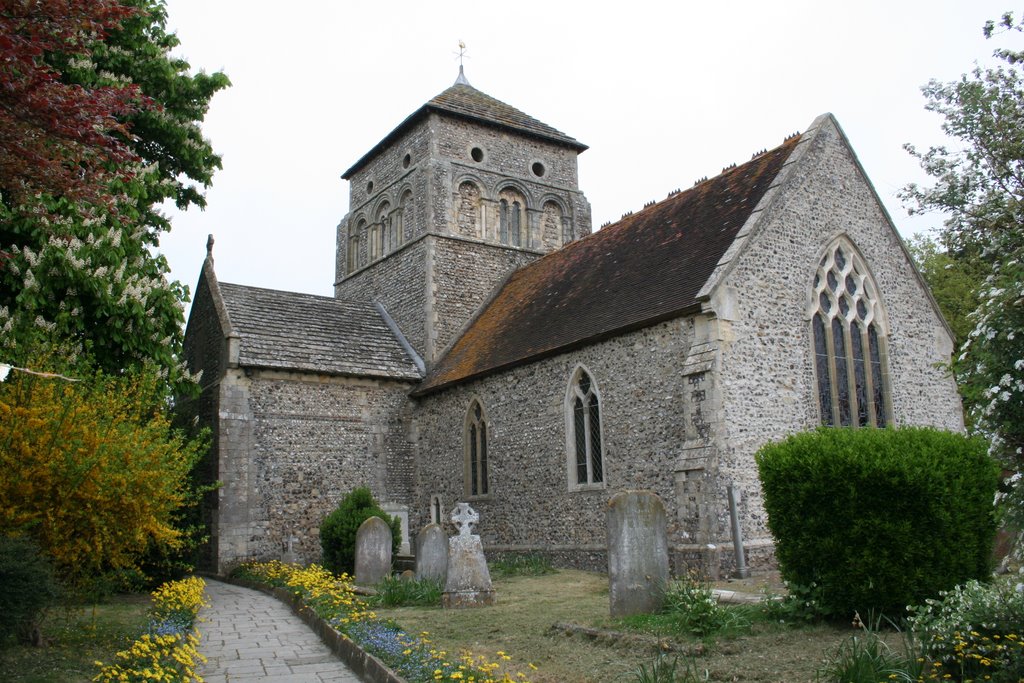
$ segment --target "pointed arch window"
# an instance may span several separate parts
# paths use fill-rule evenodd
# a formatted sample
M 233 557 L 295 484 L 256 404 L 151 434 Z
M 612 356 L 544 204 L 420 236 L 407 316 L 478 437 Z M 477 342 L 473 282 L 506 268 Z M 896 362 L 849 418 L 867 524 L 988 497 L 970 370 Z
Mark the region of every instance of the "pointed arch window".
M 567 419 L 568 423 L 571 479 L 576 486 L 603 484 L 604 476 L 600 399 L 596 386 L 589 374 L 580 367 L 574 374 L 570 382 L 567 411 Z
M 840 240 L 821 259 L 813 283 L 814 311 L 811 318 L 818 400 L 822 424 L 832 426 L 884 427 L 892 422 L 886 365 L 886 345 L 881 304 L 876 287 L 865 265 L 853 247 L 845 240 Z
M 487 424 L 481 403 L 475 399 L 471 402 L 466 418 L 465 437 L 465 457 L 466 493 L 470 496 L 483 496 L 489 494 L 488 467 L 488 445 Z

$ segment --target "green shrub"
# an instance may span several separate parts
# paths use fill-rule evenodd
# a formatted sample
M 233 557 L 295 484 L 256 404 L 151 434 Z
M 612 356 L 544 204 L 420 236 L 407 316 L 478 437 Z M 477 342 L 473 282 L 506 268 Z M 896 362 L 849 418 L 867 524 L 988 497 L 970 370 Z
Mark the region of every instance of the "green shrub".
M 28 539 L 0 536 L 0 616 L 0 644 L 13 636 L 23 643 L 33 640 L 38 628 L 39 620 L 45 610 L 56 598 L 58 589 L 51 563 L 42 554 L 37 544 Z
M 1018 682 L 1024 678 L 1024 584 L 1013 585 L 1004 579 L 991 585 L 972 580 L 941 595 L 941 599 L 929 599 L 922 605 L 909 608 L 912 616 L 907 620 L 923 648 L 930 665 L 930 671 L 940 673 L 939 678 L 947 672 L 961 680 L 967 679 Z
M 918 603 L 971 578 L 980 578 L 989 574 L 996 523 L 993 504 L 998 478 L 997 465 L 988 457 L 984 441 L 926 428 L 878 429 L 821 429 L 764 446 L 756 456 L 764 493 L 764 503 L 782 577 L 792 584 L 820 587 L 818 610 L 828 617 L 849 617 L 854 611 L 901 616 L 907 605 Z
M 356 535 L 361 524 L 368 518 L 376 516 L 388 523 L 392 531 L 393 543 L 392 552 L 397 553 L 401 540 L 400 518 L 393 518 L 381 510 L 368 488 L 359 487 L 354 489 L 341 500 L 338 507 L 325 518 L 320 527 L 320 536 L 324 565 L 329 570 L 337 574 L 354 572 Z

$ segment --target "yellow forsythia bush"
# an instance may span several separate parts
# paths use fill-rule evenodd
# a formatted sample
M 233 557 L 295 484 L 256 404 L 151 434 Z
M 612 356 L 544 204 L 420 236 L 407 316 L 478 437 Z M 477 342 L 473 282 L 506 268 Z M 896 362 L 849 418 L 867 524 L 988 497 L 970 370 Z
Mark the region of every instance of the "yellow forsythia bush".
M 73 383 L 53 378 L 16 374 L 0 384 L 0 521 L 0 528 L 21 532 L 33 538 L 53 560 L 62 576 L 72 582 L 111 569 L 133 567 L 149 543 L 175 547 L 181 534 L 173 525 L 173 514 L 187 501 L 189 471 L 200 456 L 201 442 L 188 440 L 172 429 L 157 392 L 157 377 L 143 372 L 123 377 L 95 376 Z

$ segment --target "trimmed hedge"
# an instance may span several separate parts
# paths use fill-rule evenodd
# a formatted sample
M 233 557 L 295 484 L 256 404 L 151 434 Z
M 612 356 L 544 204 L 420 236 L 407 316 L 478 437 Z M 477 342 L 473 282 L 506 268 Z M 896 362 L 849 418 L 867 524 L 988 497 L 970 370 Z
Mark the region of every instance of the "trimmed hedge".
M 401 523 L 398 517 L 393 518 L 385 513 L 374 499 L 370 490 L 365 487 L 356 487 L 341 500 L 338 507 L 325 518 L 320 527 L 320 536 L 324 566 L 330 571 L 337 574 L 354 572 L 356 536 L 360 525 L 368 518 L 376 516 L 387 522 L 392 532 L 392 554 L 396 554 L 401 542 Z
M 862 616 L 881 613 L 898 618 L 907 608 L 969 579 L 985 579 L 990 573 L 996 524 L 994 502 L 999 471 L 983 440 L 926 428 L 876 429 L 821 429 L 764 446 L 756 455 L 768 518 L 783 579 L 802 587 L 815 586 L 822 614 L 831 617 L 848 617 L 858 610 Z

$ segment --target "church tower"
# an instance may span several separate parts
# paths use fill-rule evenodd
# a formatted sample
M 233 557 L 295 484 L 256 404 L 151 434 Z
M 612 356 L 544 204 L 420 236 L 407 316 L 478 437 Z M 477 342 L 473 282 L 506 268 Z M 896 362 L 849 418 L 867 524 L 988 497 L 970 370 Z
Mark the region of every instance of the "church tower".
M 470 86 L 461 67 L 457 82 L 415 111 L 341 176 L 350 182 L 350 211 L 338 225 L 335 297 L 368 300 L 381 304 L 428 366 L 435 362 L 494 289 L 515 269 L 591 232 L 590 205 L 578 187 L 577 155 L 588 148 L 577 140 Z

